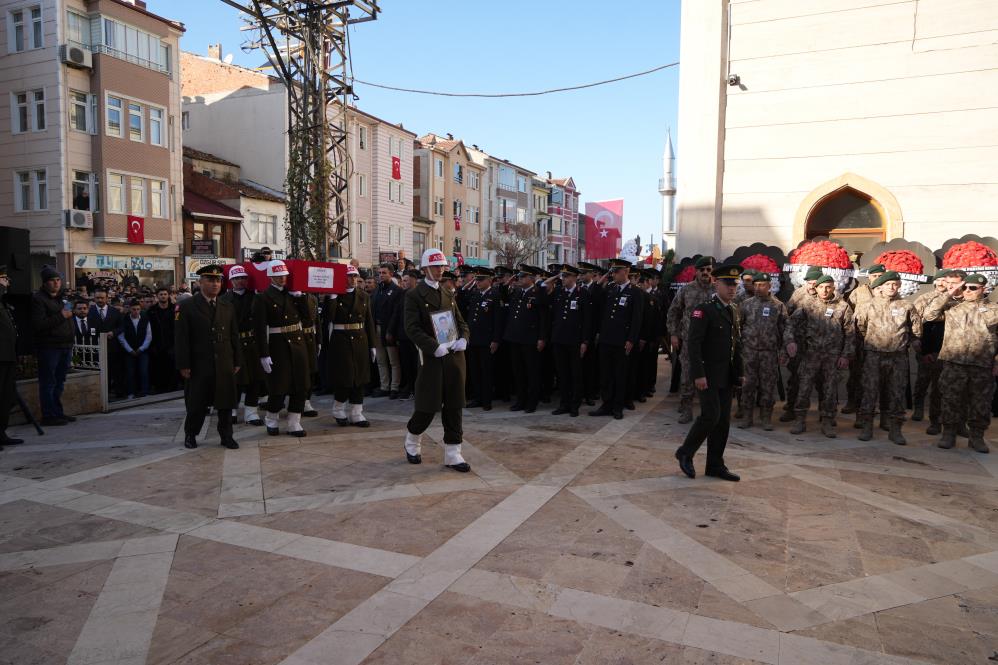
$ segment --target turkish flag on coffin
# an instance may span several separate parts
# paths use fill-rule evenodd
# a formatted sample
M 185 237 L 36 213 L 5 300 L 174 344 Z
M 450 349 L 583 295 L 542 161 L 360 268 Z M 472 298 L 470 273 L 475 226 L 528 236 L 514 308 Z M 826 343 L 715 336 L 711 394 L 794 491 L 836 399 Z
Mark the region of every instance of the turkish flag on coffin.
M 392 178 L 396 180 L 402 180 L 401 169 L 401 161 L 400 157 L 394 156 L 392 158 Z
M 127 233 L 127 241 L 130 243 L 140 244 L 144 243 L 144 218 L 135 216 L 128 216 L 127 219 L 128 226 Z

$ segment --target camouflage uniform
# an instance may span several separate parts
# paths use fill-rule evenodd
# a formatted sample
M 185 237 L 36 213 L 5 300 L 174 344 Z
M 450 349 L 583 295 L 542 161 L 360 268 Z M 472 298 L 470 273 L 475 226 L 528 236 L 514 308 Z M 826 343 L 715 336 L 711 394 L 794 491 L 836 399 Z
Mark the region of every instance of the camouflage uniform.
M 846 386 L 847 400 L 847 405 L 843 412 L 848 413 L 857 408 L 863 398 L 864 348 L 861 340 L 857 339 L 855 356 L 850 360 L 849 374 Z M 847 295 L 847 300 L 853 310 L 854 316 L 858 315 L 862 307 L 869 303 L 874 297 L 870 284 L 861 284 Z M 885 405 L 882 399 L 881 406 Z
M 771 413 L 775 402 L 775 394 L 779 369 L 779 354 L 788 317 L 786 306 L 770 295 L 763 298 L 753 297 L 746 300 L 740 305 L 743 367 L 742 409 L 750 414 L 758 401 L 763 414 Z
M 926 395 L 929 395 L 929 419 L 937 427 L 941 418 L 941 401 L 939 385 L 939 377 L 942 365 L 938 357 L 944 329 L 944 324 L 942 320 L 923 323 L 921 347 L 916 355 L 917 373 L 913 396 L 915 411 L 920 412 L 923 408 Z M 924 321 L 924 310 L 928 303 L 938 292 L 933 289 L 918 296 L 913 304 L 920 321 Z
M 908 368 L 908 349 L 912 339 L 921 336 L 921 321 L 912 303 L 896 298 L 875 297 L 858 308 L 855 317 L 857 332 L 862 341 L 863 361 L 859 414 L 864 419 L 872 419 L 879 398 L 882 392 L 886 395 L 886 404 L 883 409 L 897 423 L 903 422 L 905 416 L 904 399 Z
M 694 384 L 689 372 L 688 343 L 688 334 L 690 322 L 690 314 L 694 308 L 703 303 L 711 300 L 715 291 L 712 283 L 704 287 L 695 280 L 680 289 L 669 308 L 667 315 L 667 327 L 670 334 L 680 337 L 681 341 L 680 357 L 681 369 L 680 403 L 679 410 L 681 414 L 692 414 L 692 404 L 695 393 Z
M 784 411 L 789 414 L 793 413 L 799 391 L 800 367 L 806 347 L 805 339 L 797 339 L 798 353 L 794 358 L 789 359 L 787 366 L 790 375 L 787 383 L 786 398 L 784 406 Z M 816 295 L 808 292 L 808 286 L 805 284 L 794 290 L 786 305 L 788 320 L 790 316 L 810 299 L 816 299 Z
M 854 355 L 855 329 L 852 311 L 846 302 L 837 296 L 826 302 L 816 297 L 797 309 L 791 316 L 784 334 L 785 345 L 802 338 L 806 346 L 801 363 L 799 392 L 795 406 L 796 417 L 803 422 L 810 405 L 810 394 L 815 383 L 821 378 L 819 416 L 832 420 L 837 412 L 838 373 L 837 362 L 840 357 L 850 358 Z M 803 352 L 798 348 L 798 356 Z

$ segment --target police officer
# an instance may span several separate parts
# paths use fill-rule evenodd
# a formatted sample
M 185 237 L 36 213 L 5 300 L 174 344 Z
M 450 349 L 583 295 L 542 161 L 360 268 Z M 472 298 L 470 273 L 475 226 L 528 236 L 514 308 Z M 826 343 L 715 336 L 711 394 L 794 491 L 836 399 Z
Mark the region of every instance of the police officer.
M 327 368 L 334 394 L 333 416 L 339 426 L 351 425 L 365 428 L 371 426 L 363 414 L 363 404 L 364 388 L 371 379 L 370 365 L 376 360 L 376 332 L 370 298 L 363 288 L 358 288 L 362 283 L 358 269 L 350 264 L 347 269 L 348 286 L 346 293 L 332 296 L 326 303 L 325 322 L 333 327 L 326 356 Z M 346 409 L 348 401 L 350 406 L 349 418 Z
M 176 306 L 175 321 L 175 348 L 177 369 L 185 380 L 185 402 L 186 410 L 184 447 L 191 449 L 197 447 L 196 436 L 200 431 L 210 406 L 215 406 L 218 419 L 217 427 L 222 447 L 235 450 L 238 446 L 233 437 L 233 424 L 232 409 L 237 406 L 239 395 L 236 376 L 242 364 L 242 358 L 236 309 L 230 301 L 219 298 L 223 273 L 221 266 L 210 265 L 198 269 L 200 292 Z
M 440 250 L 431 248 L 423 252 L 420 262 L 426 277 L 406 293 L 404 309 L 406 333 L 419 350 L 420 364 L 415 387 L 414 413 L 408 421 L 404 449 L 408 463 L 421 464 L 421 437 L 439 410 L 444 431 L 444 465 L 459 472 L 469 472 L 471 467 L 462 457 L 461 446 L 463 439 L 462 409 L 465 405 L 465 353 L 469 330 L 458 308 L 453 294 L 440 287 L 440 280 L 448 261 Z
M 560 404 L 551 415 L 567 414 L 576 418 L 582 401 L 584 386 L 583 362 L 592 347 L 593 313 L 589 293 L 578 286 L 577 280 L 581 270 L 573 266 L 567 264 L 559 266 L 560 285 L 551 293 L 549 330 L 546 336 L 551 342 L 560 396 Z M 553 283 L 554 277 L 548 279 L 546 283 Z
M 243 266 L 237 265 L 230 268 L 228 276 L 231 287 L 221 298 L 232 304 L 236 312 L 243 361 L 237 376 L 237 384 L 244 397 L 243 419 L 246 424 L 259 427 L 264 424 L 258 412 L 260 387 L 265 379 L 259 360 L 259 355 L 256 342 L 253 315 L 253 292 L 247 288 L 248 276 Z
M 503 330 L 503 322 L 498 290 L 493 284 L 494 271 L 485 267 L 479 267 L 474 270 L 474 291 L 464 291 L 467 305 L 467 322 L 470 333 L 467 352 L 468 368 L 468 388 L 474 399 L 467 404 L 468 408 L 480 407 L 485 411 L 491 410 L 494 386 L 494 357 L 499 348 Z
M 583 390 L 584 403 L 588 406 L 593 406 L 600 395 L 599 354 L 593 342 L 590 349 L 583 358 L 584 385 Z M 595 309 L 605 282 L 602 269 L 597 265 L 579 260 L 578 265 L 580 273 L 577 283 L 578 287 L 589 295 L 591 305 Z M 596 314 L 594 309 L 593 317 L 594 321 L 593 334 L 595 336 Z
M 301 292 L 288 292 L 286 284 L 290 271 L 282 260 L 273 260 L 268 263 L 267 273 L 271 283 L 267 289 L 255 296 L 253 310 L 261 366 L 266 375 L 268 393 L 267 412 L 265 419 L 268 435 L 279 435 L 278 418 L 287 397 L 287 434 L 302 438 L 307 435 L 300 422 L 310 384 L 309 362 L 301 322 L 308 319 L 307 301 Z
M 6 265 L 0 265 L 0 445 L 16 445 L 24 442 L 20 439 L 9 437 L 6 433 L 10 411 L 16 399 L 16 341 L 17 333 L 12 314 L 5 303 L 4 298 L 10 283 Z
M 610 259 L 610 272 L 613 281 L 602 290 L 596 312 L 598 316 L 598 343 L 600 359 L 600 374 L 602 390 L 602 404 L 598 409 L 588 412 L 590 416 L 611 416 L 620 420 L 627 396 L 629 356 L 637 351 L 641 331 L 643 299 L 636 288 L 630 284 L 628 277 L 630 262 L 622 259 Z
M 742 382 L 739 318 L 733 302 L 743 267 L 733 263 L 721 265 L 712 271 L 716 293 L 710 300 L 700 303 L 691 310 L 687 341 L 687 356 L 689 360 L 689 370 L 699 397 L 701 411 L 682 444 L 675 454 L 682 472 L 690 478 L 695 478 L 693 457 L 706 439 L 708 448 L 705 475 L 736 482 L 741 478 L 727 469 L 723 458 L 728 436 L 733 388 Z
M 505 328 L 503 340 L 510 346 L 516 400 L 509 410 L 535 413 L 540 397 L 540 353 L 545 347 L 545 331 L 547 324 L 546 292 L 535 284 L 537 269 L 526 264 L 519 264 L 516 285 L 510 290 L 505 316 Z

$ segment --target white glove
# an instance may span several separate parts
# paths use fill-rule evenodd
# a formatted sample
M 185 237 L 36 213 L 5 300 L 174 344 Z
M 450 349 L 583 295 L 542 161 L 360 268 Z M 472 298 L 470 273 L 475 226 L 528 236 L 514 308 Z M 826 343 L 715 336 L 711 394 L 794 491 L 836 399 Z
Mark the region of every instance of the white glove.
M 375 348 L 371 348 L 373 349 L 370 349 L 371 360 L 372 362 L 376 362 L 377 358 L 377 351 Z
M 329 298 L 334 300 L 337 299 L 337 294 L 331 294 Z
M 455 352 L 464 351 L 467 347 L 467 340 L 464 338 L 460 338 L 451 344 L 451 351 Z
M 272 372 L 272 365 L 273 365 L 271 357 L 264 357 L 259 359 L 264 372 L 268 374 Z
M 439 345 L 434 353 L 434 357 L 442 357 L 448 353 L 449 349 L 450 343 L 444 344 Z
M 297 297 L 295 298 L 302 296 L 302 292 L 300 291 L 293 291 L 288 293 L 293 297 Z

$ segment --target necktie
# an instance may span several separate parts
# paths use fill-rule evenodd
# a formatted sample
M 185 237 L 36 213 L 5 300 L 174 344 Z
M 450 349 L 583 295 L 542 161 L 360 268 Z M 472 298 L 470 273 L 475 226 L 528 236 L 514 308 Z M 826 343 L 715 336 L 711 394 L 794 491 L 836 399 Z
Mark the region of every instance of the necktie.
M 88 327 L 86 321 L 83 319 L 81 319 L 81 324 L 82 334 L 85 340 L 88 335 Z

